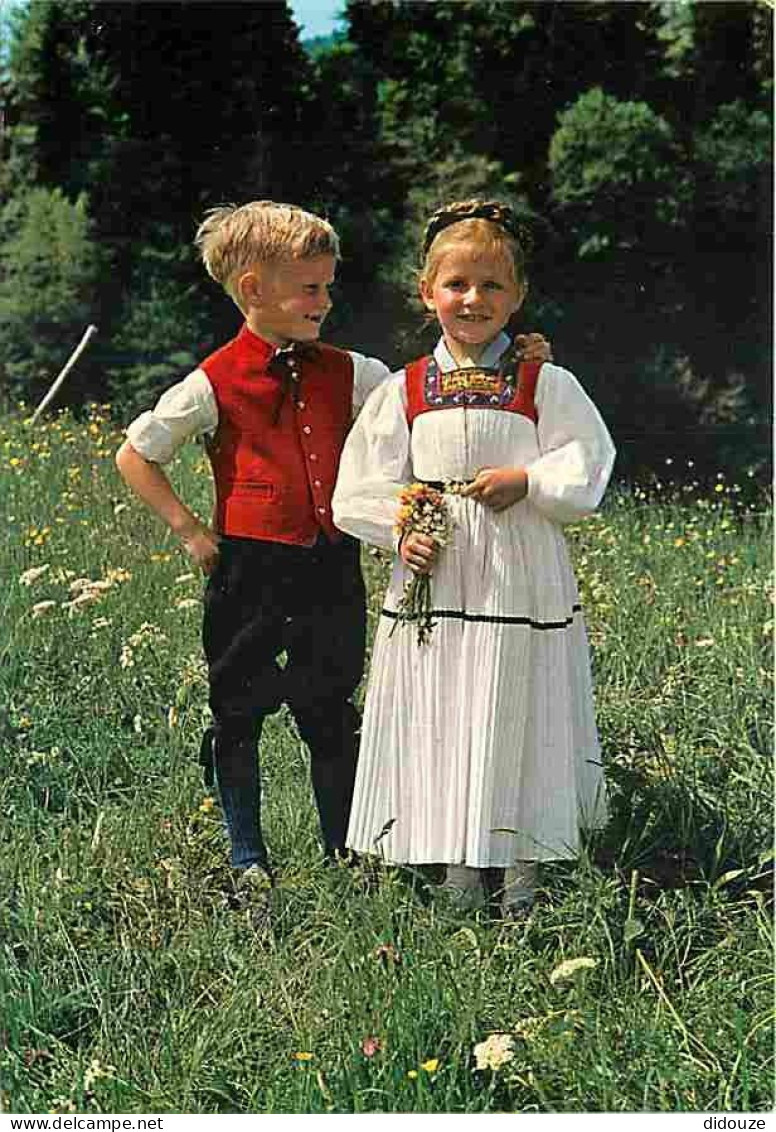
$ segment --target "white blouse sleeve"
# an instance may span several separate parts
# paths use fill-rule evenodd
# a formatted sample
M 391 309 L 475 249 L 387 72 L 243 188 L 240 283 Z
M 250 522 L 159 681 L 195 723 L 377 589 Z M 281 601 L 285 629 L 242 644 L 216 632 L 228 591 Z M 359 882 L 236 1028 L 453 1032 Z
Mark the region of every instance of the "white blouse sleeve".
M 218 411 L 211 385 L 203 370 L 197 368 L 184 379 L 163 393 L 153 410 L 142 413 L 127 426 L 126 435 L 133 448 L 148 461 L 160 464 L 167 464 L 183 444 L 192 437 L 214 432 L 218 423 Z
M 396 541 L 393 529 L 397 518 L 399 493 L 412 478 L 409 449 L 410 433 L 406 416 L 406 400 L 404 370 L 385 381 L 369 396 L 344 445 L 333 501 L 333 519 L 338 528 L 362 540 L 387 549 L 395 549 Z
M 354 367 L 353 398 L 353 411 L 355 415 L 361 410 L 370 394 L 390 376 L 391 371 L 383 362 L 376 358 L 368 357 L 353 351 L 349 351 Z
M 600 502 L 611 474 L 615 455 L 615 448 L 604 422 L 595 406 L 572 373 L 558 366 L 545 364 L 540 372 L 536 393 L 537 423 L 540 457 L 526 466 L 528 477 L 528 501 L 548 518 L 559 523 L 572 522 L 592 513 Z

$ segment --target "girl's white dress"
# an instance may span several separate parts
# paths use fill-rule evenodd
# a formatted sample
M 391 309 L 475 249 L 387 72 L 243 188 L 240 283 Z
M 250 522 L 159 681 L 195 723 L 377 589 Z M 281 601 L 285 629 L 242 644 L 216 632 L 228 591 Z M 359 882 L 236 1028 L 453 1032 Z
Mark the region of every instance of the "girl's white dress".
M 472 867 L 505 867 L 517 860 L 572 857 L 578 847 L 579 826 L 597 824 L 604 815 L 602 781 L 585 627 L 561 526 L 589 514 L 601 500 L 614 461 L 614 447 L 599 413 L 570 371 L 545 363 L 534 394 L 539 423 L 517 413 L 489 408 L 448 408 L 422 413 L 408 428 L 404 370 L 393 375 L 370 395 L 346 442 L 333 503 L 336 526 L 369 543 L 394 550 L 398 493 L 411 481 L 468 480 L 486 466 L 525 466 L 528 471 L 528 498 L 497 514 L 477 501 L 445 495 L 455 524 L 452 541 L 440 551 L 432 577 L 432 607 L 439 612 L 429 643 L 418 645 L 414 624 L 395 625 L 395 612 L 410 573 L 397 556 L 376 637 L 367 691 L 348 845 L 358 852 L 376 852 L 392 863 L 463 863 Z M 500 334 L 479 364 L 493 367 L 510 342 Z M 442 373 L 458 367 L 442 340 L 433 354 Z

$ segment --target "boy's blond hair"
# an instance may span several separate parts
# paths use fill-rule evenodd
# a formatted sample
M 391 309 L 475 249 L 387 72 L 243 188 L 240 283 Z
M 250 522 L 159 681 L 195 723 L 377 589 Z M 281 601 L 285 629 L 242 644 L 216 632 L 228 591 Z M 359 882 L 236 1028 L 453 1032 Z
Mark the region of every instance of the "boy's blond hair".
M 294 205 L 263 200 L 239 205 L 230 204 L 211 209 L 197 230 L 195 242 L 207 272 L 236 300 L 236 281 L 241 274 L 262 263 L 270 264 L 329 255 L 339 258 L 339 239 L 333 227 L 325 220 Z

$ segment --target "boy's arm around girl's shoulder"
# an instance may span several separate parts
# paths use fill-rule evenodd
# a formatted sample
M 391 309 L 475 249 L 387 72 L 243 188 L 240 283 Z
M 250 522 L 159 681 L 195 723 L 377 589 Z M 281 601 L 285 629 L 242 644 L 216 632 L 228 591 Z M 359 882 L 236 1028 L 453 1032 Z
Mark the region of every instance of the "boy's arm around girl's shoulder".
M 162 467 L 190 437 L 214 432 L 218 422 L 216 405 L 208 379 L 202 370 L 196 370 L 162 395 L 153 410 L 143 413 L 132 422 L 127 430 L 127 438 L 117 453 L 116 462 L 120 474 L 132 491 L 148 505 L 180 539 L 187 553 L 205 573 L 211 573 L 218 556 L 218 539 L 214 532 L 189 509 L 177 495 Z

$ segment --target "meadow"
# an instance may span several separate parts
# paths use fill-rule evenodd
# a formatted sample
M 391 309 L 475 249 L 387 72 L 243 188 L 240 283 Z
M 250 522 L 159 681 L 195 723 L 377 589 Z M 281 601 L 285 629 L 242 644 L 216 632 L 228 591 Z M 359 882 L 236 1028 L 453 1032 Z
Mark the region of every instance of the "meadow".
M 202 785 L 196 754 L 208 711 L 199 640 L 202 582 L 175 544 L 121 485 L 112 462 L 120 435 L 106 408 L 95 406 L 79 421 L 64 412 L 34 426 L 19 409 L 0 418 L 0 497 L 3 501 L 0 689 L 0 1112 L 109 1113 L 428 1113 L 770 1110 L 773 1104 L 771 670 L 771 546 L 769 502 L 750 480 L 695 484 L 683 468 L 683 486 L 612 487 L 600 514 L 568 531 L 591 639 L 611 817 L 577 862 L 546 868 L 537 909 L 526 922 L 504 922 L 484 912 L 462 915 L 438 899 L 427 871 L 324 867 L 319 850 L 304 749 L 283 712 L 268 725 L 264 762 L 267 837 L 280 871 L 269 928 L 227 904 L 226 848 L 217 801 Z M 210 490 L 204 453 L 193 445 L 171 468 L 182 495 L 208 514 Z M 373 626 L 388 563 L 381 553 L 364 551 Z

